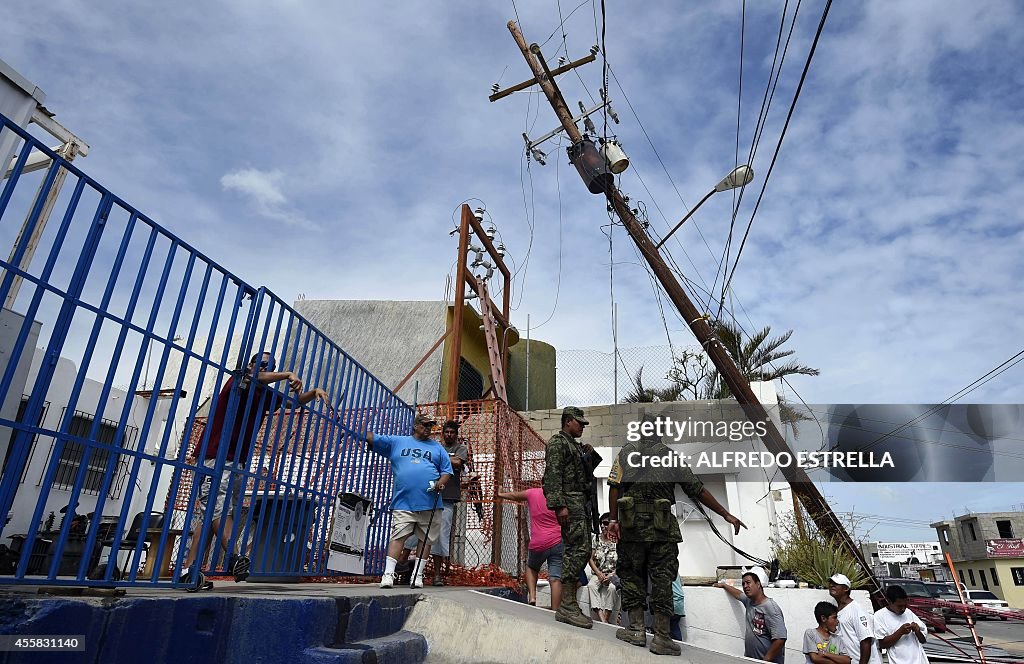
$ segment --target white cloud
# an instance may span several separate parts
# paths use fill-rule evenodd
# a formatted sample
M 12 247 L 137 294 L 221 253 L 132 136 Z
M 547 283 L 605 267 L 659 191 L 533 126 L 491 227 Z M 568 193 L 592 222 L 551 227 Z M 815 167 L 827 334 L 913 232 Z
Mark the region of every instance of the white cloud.
M 288 199 L 282 191 L 280 186 L 284 179 L 284 175 L 280 170 L 263 171 L 253 168 L 247 168 L 226 173 L 220 180 L 222 187 L 226 190 L 239 192 L 251 198 L 260 214 L 270 219 L 308 230 L 322 230 L 320 226 L 306 219 L 289 205 Z
M 452 0 L 439 9 L 416 3 L 267 3 L 256 13 L 240 0 L 208 2 L 201 13 L 116 0 L 87 6 L 68 0 L 9 0 L 0 29 L 3 58 L 46 92 L 49 109 L 93 148 L 78 166 L 225 266 L 287 298 L 302 291 L 309 297 L 438 299 L 457 250 L 448 232 L 453 210 L 464 198 L 483 198 L 513 261 L 530 267 L 516 279 L 514 322 L 522 329 L 549 317 L 560 280 L 558 304 L 551 321 L 533 335 L 562 349 L 610 349 L 609 252 L 604 201 L 587 193 L 556 142 L 546 143 L 547 167 L 522 162 L 522 131 L 535 137 L 557 124 L 545 101 L 526 91 L 489 104 L 489 86 L 524 81 L 528 71 L 505 26 L 511 5 Z M 863 3 L 835 3 L 733 283 L 742 324 L 796 330 L 790 343 L 803 363 L 822 369 L 822 376 L 792 381 L 809 402 L 929 402 L 941 400 L 1020 349 L 1024 333 L 1022 244 L 1024 71 L 1005 55 L 1021 52 L 1024 7 L 1015 2 L 950 0 L 938 11 L 926 0 L 873 0 Z M 612 126 L 632 159 L 622 186 L 662 234 L 735 164 L 739 40 L 739 5 L 652 0 L 642 3 L 608 3 L 608 59 L 627 99 L 613 79 L 610 92 L 623 123 Z M 614 251 L 620 346 L 665 343 L 662 321 L 648 280 L 620 227 L 615 229 Z M 739 156 L 748 151 L 772 60 L 782 3 L 748 3 Z M 760 189 L 824 2 L 803 4 L 755 163 L 756 176 L 736 223 L 741 235 Z M 718 193 L 668 244 L 688 278 L 710 289 L 728 233 L 731 196 Z M 584 6 L 566 22 L 563 47 L 556 2 L 516 0 L 523 31 L 551 59 L 582 56 L 597 39 L 593 7 Z M 1023 364 L 971 395 L 971 399 L 1024 401 Z M 571 106 L 597 95 L 600 61 L 558 81 Z M 272 239 L 279 261 L 255 267 L 249 256 Z M 669 309 L 665 312 L 676 344 L 693 342 Z M 75 49 L 50 48 L 63 39 Z
M 283 173 L 278 170 L 264 172 L 254 168 L 249 168 L 226 173 L 220 180 L 223 187 L 227 190 L 235 190 L 251 196 L 259 204 L 265 206 L 279 206 L 287 203 L 287 199 L 280 188 L 280 183 L 283 179 Z

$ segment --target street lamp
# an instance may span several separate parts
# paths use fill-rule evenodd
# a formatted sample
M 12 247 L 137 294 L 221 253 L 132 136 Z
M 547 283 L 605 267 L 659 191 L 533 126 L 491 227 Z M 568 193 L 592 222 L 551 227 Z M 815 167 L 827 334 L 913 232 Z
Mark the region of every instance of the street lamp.
M 742 165 L 737 167 L 724 178 L 690 210 L 676 226 L 672 228 L 666 236 L 654 247 L 658 249 L 680 228 L 682 224 L 694 214 L 698 208 L 714 194 L 720 192 L 742 187 L 752 181 L 754 174 L 752 168 L 747 165 Z

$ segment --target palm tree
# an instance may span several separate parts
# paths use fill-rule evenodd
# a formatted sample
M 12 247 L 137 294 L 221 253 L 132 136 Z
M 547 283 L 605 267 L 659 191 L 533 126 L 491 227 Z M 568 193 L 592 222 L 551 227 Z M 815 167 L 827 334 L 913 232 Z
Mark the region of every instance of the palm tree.
M 820 370 L 798 363 L 794 358 L 779 364 L 781 360 L 791 357 L 796 351 L 781 348 L 791 337 L 793 329 L 777 337 L 771 337 L 771 327 L 767 326 L 745 340 L 743 333 L 738 324 L 721 321 L 716 329 L 716 333 L 739 370 L 750 381 L 772 382 L 793 375 L 819 376 Z M 791 426 L 796 433 L 799 422 L 812 419 L 789 405 L 783 397 L 779 396 L 779 417 L 782 422 Z M 707 381 L 708 398 L 724 399 L 733 395 L 716 369 Z
M 653 388 L 644 386 L 642 380 L 643 365 L 638 370 L 634 380 L 633 381 L 634 385 L 630 392 L 623 398 L 622 403 L 638 403 L 667 402 L 678 401 L 683 392 L 683 388 L 680 384 L 675 383 L 663 388 Z
M 820 374 L 819 370 L 799 363 L 793 358 L 780 365 L 779 361 L 794 355 L 795 350 L 782 350 L 781 348 L 791 337 L 793 329 L 777 337 L 771 337 L 771 327 L 767 326 L 745 340 L 743 333 L 737 324 L 722 320 L 717 327 L 716 333 L 726 350 L 733 359 L 741 373 L 750 381 L 769 382 L 793 375 L 805 375 L 816 376 Z M 720 399 L 730 397 L 731 393 L 718 372 L 714 371 L 709 381 L 708 398 Z

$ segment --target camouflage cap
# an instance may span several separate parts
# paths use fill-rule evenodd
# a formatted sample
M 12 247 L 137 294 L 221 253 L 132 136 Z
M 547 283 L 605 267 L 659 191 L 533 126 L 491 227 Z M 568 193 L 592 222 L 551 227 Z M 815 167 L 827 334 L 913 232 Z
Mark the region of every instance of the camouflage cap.
M 432 427 L 436 425 L 436 419 L 430 416 L 420 413 L 422 414 L 417 414 L 414 420 L 414 424 L 419 424 L 427 426 Z
M 574 406 L 568 406 L 563 409 L 562 416 L 569 416 L 580 422 L 581 424 L 588 425 L 589 423 L 585 418 L 584 412 L 581 408 Z

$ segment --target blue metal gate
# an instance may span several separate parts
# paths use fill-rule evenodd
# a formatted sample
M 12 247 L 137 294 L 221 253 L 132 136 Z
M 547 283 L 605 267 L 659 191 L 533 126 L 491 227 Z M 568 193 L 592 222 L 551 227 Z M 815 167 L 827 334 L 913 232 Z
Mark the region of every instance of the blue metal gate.
M 165 230 L 0 114 L 0 131 L 17 134 L 21 147 L 0 192 L 0 247 L 12 246 L 9 258 L 0 262 L 0 403 L 0 452 L 4 457 L 0 494 L 0 515 L 7 515 L 0 552 L 0 582 L 82 585 L 150 585 L 178 583 L 190 547 L 209 571 L 225 573 L 228 553 L 247 553 L 253 560 L 253 576 L 324 576 L 330 574 L 331 536 L 339 493 L 374 507 L 361 524 L 367 531 L 359 572 L 380 573 L 386 547 L 391 476 L 387 461 L 363 449 L 365 430 L 399 434 L 410 430 L 414 410 L 273 293 L 249 285 L 182 240 Z M 52 158 L 49 167 L 32 173 L 26 166 L 31 151 L 40 150 Z M 302 404 L 299 396 L 315 387 L 328 395 Z M 293 376 L 304 383 L 299 390 L 290 389 Z

